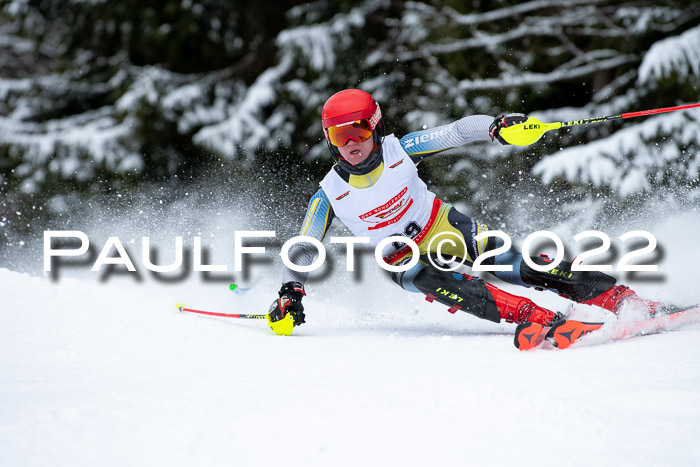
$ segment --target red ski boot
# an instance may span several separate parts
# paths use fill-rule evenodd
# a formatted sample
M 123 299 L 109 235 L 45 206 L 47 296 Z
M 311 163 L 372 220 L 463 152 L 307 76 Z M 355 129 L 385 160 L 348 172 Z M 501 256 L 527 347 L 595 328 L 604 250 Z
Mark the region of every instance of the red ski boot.
M 623 285 L 616 285 L 594 298 L 581 303 L 591 305 L 595 305 L 612 312 L 618 314 L 623 306 L 630 306 L 634 309 L 647 311 L 652 316 L 659 314 L 667 314 L 673 311 L 673 307 L 662 303 L 641 298 L 632 290 L 628 287 Z
M 505 320 L 506 322 L 519 324 L 528 322 L 540 324 L 548 326 L 564 316 L 560 313 L 555 313 L 537 305 L 529 299 L 524 297 L 514 295 L 501 290 L 490 284 L 485 284 L 494 299 L 501 319 Z
M 563 313 L 555 313 L 537 305 L 528 298 L 513 295 L 501 290 L 490 284 L 486 284 L 494 299 L 501 318 L 508 322 L 518 323 L 514 338 L 515 346 L 522 350 L 536 347 L 544 340 L 552 326 L 565 321 Z

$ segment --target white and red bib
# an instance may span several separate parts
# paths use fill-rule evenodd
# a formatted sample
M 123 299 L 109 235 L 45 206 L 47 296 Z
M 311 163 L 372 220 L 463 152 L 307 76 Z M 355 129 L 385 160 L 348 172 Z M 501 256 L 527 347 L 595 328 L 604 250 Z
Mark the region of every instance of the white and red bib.
M 333 169 L 327 174 L 320 184 L 330 201 L 336 216 L 358 237 L 369 237 L 372 245 L 377 245 L 382 239 L 394 235 L 401 235 L 413 239 L 426 228 L 430 222 L 436 195 L 429 191 L 426 185 L 418 176 L 416 167 L 404 150 L 395 136 L 391 135 L 384 138 L 383 147 L 383 159 L 384 167 L 381 175 L 374 185 L 364 188 L 356 188 L 347 183 Z M 390 244 L 382 252 L 383 256 L 393 253 L 396 249 Z

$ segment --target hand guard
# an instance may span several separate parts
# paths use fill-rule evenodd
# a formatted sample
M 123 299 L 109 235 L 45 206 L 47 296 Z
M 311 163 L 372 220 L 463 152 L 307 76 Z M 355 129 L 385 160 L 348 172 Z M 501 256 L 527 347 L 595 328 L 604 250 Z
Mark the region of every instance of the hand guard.
M 500 132 L 501 128 L 510 127 L 508 126 L 524 123 L 527 119 L 526 115 L 519 113 L 513 113 L 511 114 L 505 115 L 495 118 L 489 128 L 489 134 L 492 141 L 496 138 L 503 145 L 508 145 L 510 144 L 501 137 Z
M 279 292 L 279 299 L 275 300 L 271 305 L 268 312 L 267 319 L 269 325 L 275 334 L 286 335 L 291 335 L 294 326 L 299 326 L 305 322 L 304 308 L 300 301 L 305 294 L 304 286 L 300 283 L 296 282 L 288 282 L 283 285 Z

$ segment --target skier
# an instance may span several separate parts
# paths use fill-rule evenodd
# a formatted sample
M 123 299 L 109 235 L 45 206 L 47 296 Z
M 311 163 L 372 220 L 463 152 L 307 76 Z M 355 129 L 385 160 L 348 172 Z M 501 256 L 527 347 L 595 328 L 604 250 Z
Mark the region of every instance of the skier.
M 311 197 L 300 234 L 322 240 L 333 219 L 337 216 L 356 236 L 369 237 L 373 246 L 389 236 L 399 235 L 412 239 L 420 249 L 419 262 L 406 272 L 392 272 L 392 279 L 407 291 L 425 294 L 427 300 L 442 303 L 452 312 L 460 310 L 497 323 L 502 320 L 519 324 L 515 338 L 532 324 L 549 327 L 565 321 L 564 314 L 540 307 L 529 299 L 508 293 L 480 279 L 464 274 L 455 274 L 433 265 L 429 259 L 429 240 L 447 232 L 462 238 L 464 243 L 442 249 L 443 256 L 453 255 L 471 265 L 478 256 L 503 245 L 502 239 L 493 236 L 478 242 L 473 237 L 490 229 L 465 215 L 448 203 L 438 199 L 417 175 L 416 163 L 445 150 L 476 141 L 496 141 L 508 144 L 500 135 L 501 128 L 524 122 L 527 118 L 522 114 L 503 115 L 496 118 L 484 115 L 469 116 L 443 126 L 411 133 L 401 138 L 385 134 L 380 107 L 369 93 L 357 89 L 346 89 L 331 96 L 322 108 L 322 125 L 329 149 L 337 162 L 320 183 L 321 188 Z M 571 263 L 565 261 L 551 271 L 538 271 L 530 267 L 516 249 L 512 248 L 507 252 L 488 258 L 483 265 L 512 265 L 512 271 L 495 271 L 490 274 L 511 284 L 550 290 L 580 303 L 599 306 L 614 313 L 619 311 L 623 302 L 643 306 L 652 314 L 661 309 L 663 304 L 643 299 L 626 286 L 617 285 L 614 278 L 601 272 L 571 272 Z M 294 327 L 306 322 L 301 298 L 305 295 L 304 283 L 309 275 L 284 268 L 279 298 L 271 304 L 267 318 L 272 331 L 289 336 Z M 389 265 L 404 265 L 412 259 L 412 251 L 408 245 L 393 242 L 382 251 L 383 259 Z M 309 265 L 315 260 L 316 249 L 308 243 L 297 243 L 290 251 L 290 257 L 296 265 Z M 536 265 L 546 265 L 550 260 L 539 257 L 531 259 Z

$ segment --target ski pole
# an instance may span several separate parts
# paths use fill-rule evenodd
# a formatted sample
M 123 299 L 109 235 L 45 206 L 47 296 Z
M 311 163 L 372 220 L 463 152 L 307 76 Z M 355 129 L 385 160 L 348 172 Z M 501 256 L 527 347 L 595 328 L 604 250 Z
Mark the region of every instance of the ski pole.
M 268 316 L 265 314 L 261 315 L 255 314 L 233 314 L 219 313 L 194 309 L 186 308 L 183 303 L 178 303 L 175 307 L 182 312 L 186 311 L 187 312 L 202 314 L 207 315 L 225 317 L 245 319 L 264 319 Z
M 513 145 L 523 146 L 533 144 L 543 136 L 545 132 L 556 129 L 578 125 L 583 125 L 613 120 L 630 118 L 693 108 L 700 107 L 700 103 L 692 104 L 626 113 L 615 115 L 562 122 L 544 123 L 533 117 L 529 117 L 524 123 L 518 124 L 500 129 L 500 136 L 507 142 Z

